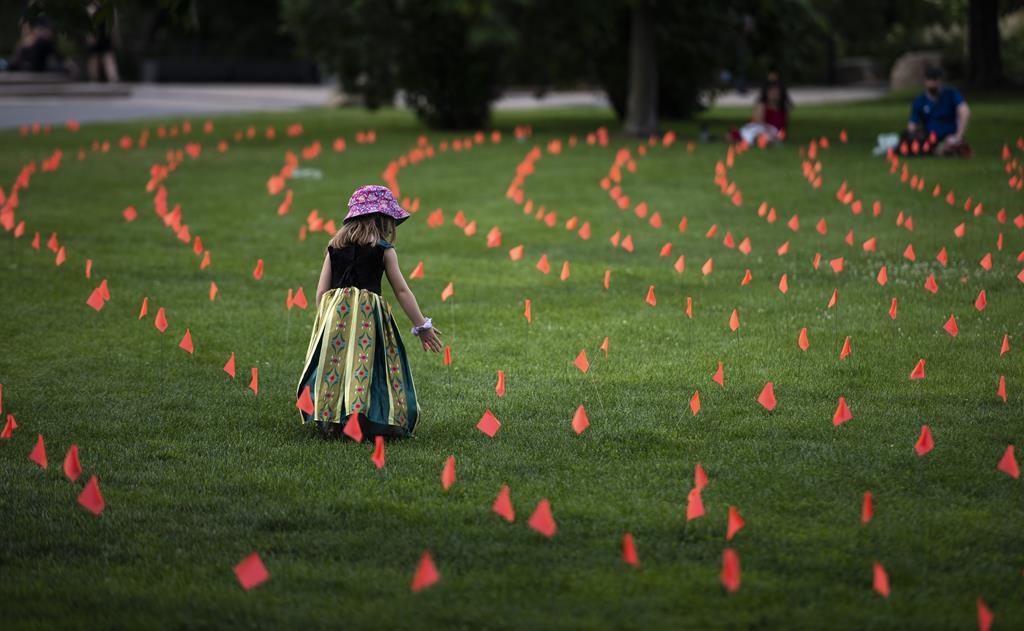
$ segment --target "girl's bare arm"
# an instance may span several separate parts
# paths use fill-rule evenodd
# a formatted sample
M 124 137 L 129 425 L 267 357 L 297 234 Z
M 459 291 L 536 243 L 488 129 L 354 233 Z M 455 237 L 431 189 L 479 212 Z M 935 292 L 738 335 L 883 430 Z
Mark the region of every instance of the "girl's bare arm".
M 394 248 L 388 248 L 384 253 L 384 264 L 386 273 L 396 298 L 403 310 L 416 327 L 424 324 L 425 318 L 421 312 L 416 299 L 400 270 Z M 419 336 L 425 350 L 432 350 L 436 352 L 442 349 L 435 330 L 429 329 L 421 332 Z
M 331 269 L 330 256 L 325 254 L 325 258 L 320 275 L 316 292 L 316 304 L 319 305 L 322 295 L 329 290 L 331 278 Z

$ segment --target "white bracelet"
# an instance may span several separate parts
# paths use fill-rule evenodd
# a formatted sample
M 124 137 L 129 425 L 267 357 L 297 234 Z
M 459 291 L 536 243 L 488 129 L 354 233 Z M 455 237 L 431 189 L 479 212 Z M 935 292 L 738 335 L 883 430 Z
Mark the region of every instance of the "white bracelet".
M 418 336 L 421 332 L 425 330 L 432 329 L 432 321 L 430 317 L 426 317 L 424 321 L 421 325 L 413 327 L 411 331 L 413 336 Z

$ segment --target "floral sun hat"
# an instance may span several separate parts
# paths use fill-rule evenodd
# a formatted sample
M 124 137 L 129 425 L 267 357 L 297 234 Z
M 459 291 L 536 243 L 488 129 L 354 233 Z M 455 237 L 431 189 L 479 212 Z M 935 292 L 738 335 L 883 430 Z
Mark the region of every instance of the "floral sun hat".
M 410 213 L 403 209 L 387 187 L 378 185 L 364 185 L 354 191 L 348 202 L 349 211 L 342 223 L 347 222 L 351 219 L 369 214 L 380 213 L 393 218 L 398 225 L 409 217 Z

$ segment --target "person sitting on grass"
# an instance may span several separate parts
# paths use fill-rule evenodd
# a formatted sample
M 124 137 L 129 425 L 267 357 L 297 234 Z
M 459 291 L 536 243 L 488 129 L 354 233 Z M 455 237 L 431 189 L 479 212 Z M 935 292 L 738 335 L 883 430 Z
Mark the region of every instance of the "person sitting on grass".
M 788 113 L 792 104 L 785 86 L 776 72 L 769 72 L 766 82 L 762 86 L 757 100 L 754 107 L 751 121 L 738 130 L 732 128 L 728 137 L 730 142 L 738 142 L 742 140 L 748 144 L 754 144 L 762 138 L 765 143 L 776 143 L 782 141 L 785 137 L 788 121 Z
M 906 132 L 901 139 L 898 152 L 903 155 L 918 155 L 923 154 L 971 156 L 971 149 L 964 139 L 970 114 L 968 105 L 958 89 L 942 85 L 943 71 L 937 67 L 928 67 L 925 72 L 925 91 L 913 100 Z

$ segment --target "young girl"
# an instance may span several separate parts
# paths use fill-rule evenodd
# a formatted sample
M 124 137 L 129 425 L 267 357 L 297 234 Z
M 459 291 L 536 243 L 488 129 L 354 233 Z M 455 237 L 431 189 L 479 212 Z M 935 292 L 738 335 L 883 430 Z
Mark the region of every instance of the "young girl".
M 409 217 L 385 186 L 370 185 L 358 188 L 348 201 L 349 210 L 341 228 L 329 242 L 316 293 L 318 307 L 296 397 L 300 397 L 307 385 L 313 402 L 313 415 L 300 410 L 303 423 L 314 421 L 323 434 L 336 436 L 352 418 L 359 422 L 363 435 L 408 436 L 413 433 L 420 410 L 405 349 L 390 307 L 381 295 L 381 281 L 384 271 L 400 305 L 413 323 L 412 334 L 419 337 L 424 350 L 441 351 L 441 343 L 430 319 L 423 316 L 400 270 L 393 245 L 397 225 Z

